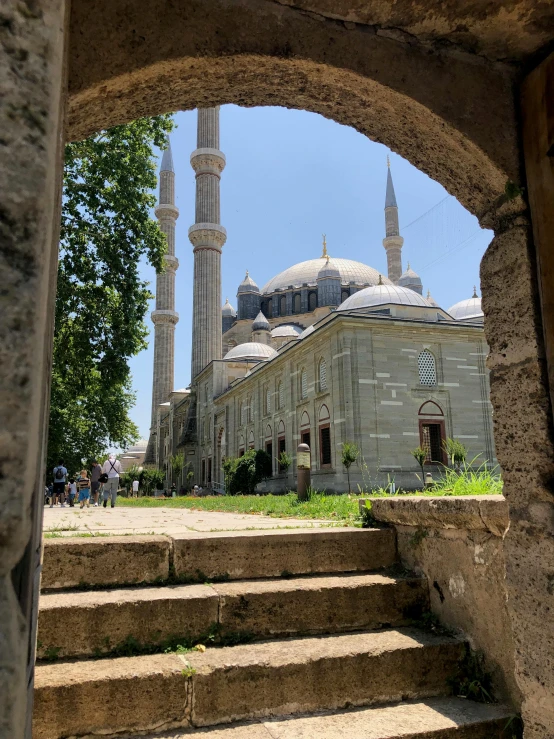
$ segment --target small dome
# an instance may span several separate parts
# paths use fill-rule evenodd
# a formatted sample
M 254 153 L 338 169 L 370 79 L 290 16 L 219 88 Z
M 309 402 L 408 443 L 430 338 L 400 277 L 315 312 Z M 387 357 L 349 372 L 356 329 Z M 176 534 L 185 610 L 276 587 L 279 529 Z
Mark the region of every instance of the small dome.
M 410 289 L 401 286 L 380 284 L 368 287 L 355 293 L 349 297 L 339 306 L 338 311 L 345 311 L 370 307 L 387 304 L 400 304 L 428 308 L 429 304 L 422 296 Z
M 258 286 L 249 275 L 249 273 L 247 269 L 245 277 L 239 286 L 237 294 L 248 293 L 248 292 L 257 293 L 261 292 L 260 291 Z
M 230 361 L 235 360 L 267 361 L 277 355 L 277 352 L 271 347 L 265 344 L 254 342 L 248 342 L 235 346 L 225 355 L 224 360 Z
M 484 316 L 481 305 L 481 298 L 477 297 L 475 290 L 473 296 L 474 297 L 459 302 L 450 307 L 447 312 L 457 321 L 472 320 L 485 317 Z
M 237 315 L 236 311 L 233 307 L 229 302 L 228 298 L 227 298 L 225 303 L 222 308 L 222 315 L 225 316 L 236 317 Z
M 439 308 L 440 307 L 438 304 L 431 295 L 429 289 L 427 293 L 426 299 L 430 306 L 433 307 Z
M 270 331 L 270 324 L 265 316 L 261 310 L 256 317 L 252 324 L 252 331 Z
M 411 269 L 408 262 L 408 267 L 398 280 L 398 285 L 405 287 L 411 287 L 415 285 L 422 288 L 422 282 L 420 277 L 415 271 Z
M 315 331 L 315 328 L 313 324 L 312 324 L 302 331 L 303 332 L 299 335 L 299 339 L 302 340 Z
M 317 279 L 332 278 L 340 280 L 341 277 L 339 268 L 330 257 L 328 257 L 319 272 Z
M 277 338 L 290 337 L 295 339 L 299 337 L 302 332 L 301 328 L 293 325 L 285 324 L 284 325 L 278 326 L 271 331 L 272 338 Z

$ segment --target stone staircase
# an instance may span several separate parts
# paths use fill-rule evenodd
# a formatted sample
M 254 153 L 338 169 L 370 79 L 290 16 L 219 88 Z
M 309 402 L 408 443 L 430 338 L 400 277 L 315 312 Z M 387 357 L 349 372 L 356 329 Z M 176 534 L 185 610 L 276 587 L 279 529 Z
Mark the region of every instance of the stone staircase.
M 403 572 L 397 563 L 393 529 L 312 529 L 299 530 L 193 533 L 176 537 L 129 537 L 46 540 L 39 619 L 38 652 L 35 686 L 34 739 L 66 739 L 70 737 L 189 737 L 198 734 L 209 739 L 423 739 L 490 739 L 502 737 L 511 712 L 503 706 L 488 706 L 453 697 L 450 687 L 468 647 L 463 638 L 439 635 L 413 626 L 428 608 L 428 582 Z M 206 645 L 206 650 L 185 652 L 180 646 Z

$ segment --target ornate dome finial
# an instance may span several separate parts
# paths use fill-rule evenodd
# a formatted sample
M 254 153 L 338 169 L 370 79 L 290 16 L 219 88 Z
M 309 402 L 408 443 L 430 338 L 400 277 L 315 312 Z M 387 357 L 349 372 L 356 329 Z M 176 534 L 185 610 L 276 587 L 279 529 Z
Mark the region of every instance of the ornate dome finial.
M 326 240 L 326 236 L 327 235 L 323 234 L 323 248 L 321 257 L 323 258 L 327 257 L 328 259 L 327 247 Z
M 476 291 L 476 287 L 474 284 L 473 288 L 473 292 L 472 299 L 478 298 L 478 296 Z
M 382 279 L 382 275 L 380 273 L 379 276 L 378 285 L 383 285 Z
M 391 169 L 390 168 L 390 159 L 388 153 L 387 155 L 387 168 Z

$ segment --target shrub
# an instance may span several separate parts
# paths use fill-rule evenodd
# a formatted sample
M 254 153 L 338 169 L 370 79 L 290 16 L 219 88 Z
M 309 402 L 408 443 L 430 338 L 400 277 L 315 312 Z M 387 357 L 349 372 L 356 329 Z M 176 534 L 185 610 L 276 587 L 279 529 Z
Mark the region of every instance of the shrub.
M 257 484 L 267 477 L 271 475 L 272 469 L 271 457 L 263 450 L 259 449 L 257 450 L 248 450 L 242 457 L 234 459 L 230 458 L 226 460 L 223 465 L 224 469 L 226 486 L 226 492 L 231 495 L 244 494 L 252 494 Z
M 346 441 L 342 443 L 341 461 L 347 472 L 348 488 L 348 492 L 350 492 L 350 468 L 353 463 L 357 461 L 360 452 L 358 446 L 354 443 Z

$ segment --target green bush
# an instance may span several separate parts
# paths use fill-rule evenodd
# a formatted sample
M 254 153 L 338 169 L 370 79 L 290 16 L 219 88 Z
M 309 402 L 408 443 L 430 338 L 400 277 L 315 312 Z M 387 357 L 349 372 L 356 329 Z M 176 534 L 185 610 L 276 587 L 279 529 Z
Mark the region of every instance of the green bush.
M 231 495 L 244 494 L 252 494 L 257 484 L 272 474 L 272 461 L 270 456 L 263 450 L 260 449 L 256 450 L 248 450 L 242 457 L 234 459 L 231 458 L 224 461 L 224 468 L 226 487 L 226 492 Z

